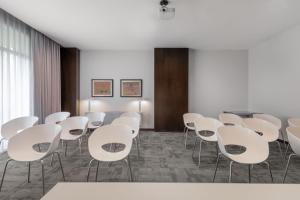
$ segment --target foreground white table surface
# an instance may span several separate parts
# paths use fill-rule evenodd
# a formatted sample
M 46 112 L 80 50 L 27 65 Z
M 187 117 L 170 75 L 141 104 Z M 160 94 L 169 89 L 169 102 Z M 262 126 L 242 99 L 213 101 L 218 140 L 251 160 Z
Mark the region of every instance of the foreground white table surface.
M 222 184 L 214 183 L 216 184 L 204 183 L 59 183 L 47 193 L 41 200 L 122 200 L 199 200 L 201 199 L 206 200 L 285 200 L 300 200 L 300 184 L 239 184 Z

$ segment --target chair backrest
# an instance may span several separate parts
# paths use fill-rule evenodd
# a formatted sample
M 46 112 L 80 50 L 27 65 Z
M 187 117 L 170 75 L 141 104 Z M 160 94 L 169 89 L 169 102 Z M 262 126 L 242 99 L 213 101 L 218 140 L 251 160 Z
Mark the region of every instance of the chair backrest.
M 70 113 L 68 112 L 57 112 L 52 114 L 51 114 L 46 117 L 45 120 L 45 124 L 57 124 L 63 121 L 69 117 L 70 117 Z
M 258 134 L 260 134 L 263 138 L 269 142 L 271 142 L 276 141 L 279 137 L 279 131 L 278 127 L 271 123 L 265 120 L 260 119 L 256 118 L 248 118 L 244 119 L 244 126 L 252 130 Z
M 294 127 L 300 126 L 300 118 L 289 118 L 288 121 L 289 126 L 296 126 Z
M 21 117 L 13 119 L 7 122 L 1 126 L 1 136 L 6 139 L 8 140 L 9 139 L 13 136 L 17 134 L 19 132 L 34 125 L 38 122 L 38 117 L 34 116 L 28 116 L 24 117 Z
M 183 117 L 184 125 L 187 126 L 189 125 L 187 124 L 194 123 L 195 120 L 200 118 L 204 118 L 203 117 L 201 114 L 195 113 L 185 113 L 184 115 L 183 113 Z
M 124 152 L 128 155 L 131 149 L 132 145 L 132 139 L 131 135 L 130 135 L 132 131 L 130 127 L 125 125 L 106 125 L 101 127 L 100 127 L 93 132 L 93 134 L 89 137 L 88 142 L 88 148 L 90 153 L 92 157 L 96 159 L 100 159 L 99 156 L 99 152 L 102 152 L 101 156 L 102 155 L 108 156 L 112 156 L 115 154 L 121 154 L 119 153 Z M 112 143 L 116 143 L 125 145 L 124 149 L 120 152 L 121 151 L 113 152 L 107 152 L 103 150 L 103 145 L 110 144 Z
M 61 137 L 64 138 L 66 136 L 70 135 L 70 131 L 72 130 L 76 130 L 78 129 L 83 130 L 82 134 L 84 134 L 86 131 L 88 120 L 88 118 L 84 116 L 74 116 L 76 117 L 72 117 L 68 118 L 60 123 L 61 124 L 58 124 L 62 126 L 62 130 Z
M 98 122 L 103 123 L 104 121 L 104 119 L 106 115 L 104 112 L 89 112 L 85 114 L 86 118 L 87 116 L 89 120 L 88 124 L 88 128 L 90 127 L 94 127 L 94 124 L 92 123 Z
M 293 151 L 298 155 L 300 155 L 300 128 L 299 126 L 297 127 L 287 127 L 287 130 L 286 128 L 289 144 L 290 144 Z
M 224 125 L 228 125 L 243 126 L 243 120 L 240 116 L 230 113 L 220 113 L 219 115 L 219 119 Z
M 60 139 L 61 127 L 60 125 L 54 124 L 41 124 L 43 125 L 39 125 L 28 128 L 22 131 L 18 134 L 14 136 L 10 139 L 8 143 L 8 147 L 7 151 L 11 158 L 13 158 L 15 153 L 16 149 L 18 149 L 18 152 L 21 153 L 34 152 L 33 147 L 36 144 L 46 143 L 50 143 L 50 145 L 45 154 L 46 155 L 53 152 L 58 148 Z
M 225 146 L 228 145 L 237 145 L 241 146 L 246 147 L 246 151 L 248 151 L 253 150 L 258 152 L 261 160 L 261 162 L 267 159 L 269 154 L 269 149 L 268 142 L 262 139 L 260 136 L 250 129 L 239 126 L 223 126 L 218 128 L 217 132 L 218 144 L 220 151 L 226 156 L 230 158 L 235 155 L 233 155 L 227 152 Z
M 218 139 L 216 137 L 216 133 L 219 127 L 223 126 L 223 123 L 218 120 L 213 118 L 203 117 L 195 120 L 194 125 L 195 123 L 195 131 L 197 135 L 201 138 L 205 140 L 211 138 L 215 138 L 214 140 Z M 213 135 L 207 136 L 205 136 L 199 133 L 199 132 L 203 131 L 209 131 L 213 132 Z
M 125 125 L 129 126 L 132 130 L 132 135 L 131 133 L 132 138 L 135 138 L 139 133 L 139 120 L 137 118 L 131 117 L 118 117 L 120 118 L 116 118 L 112 123 L 112 125 Z
M 269 122 L 276 126 L 279 130 L 281 129 L 282 125 L 282 123 L 280 119 L 272 115 L 268 114 L 254 114 L 253 117 L 256 118 L 264 120 Z

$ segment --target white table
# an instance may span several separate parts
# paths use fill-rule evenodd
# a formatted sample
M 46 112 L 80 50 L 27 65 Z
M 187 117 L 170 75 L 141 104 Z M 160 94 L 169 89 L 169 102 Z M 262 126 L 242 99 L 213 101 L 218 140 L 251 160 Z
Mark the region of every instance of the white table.
M 43 197 L 42 200 L 282 200 L 286 199 L 289 200 L 300 199 L 300 185 L 292 184 L 220 184 L 216 183 L 212 184 L 208 183 L 59 183 Z

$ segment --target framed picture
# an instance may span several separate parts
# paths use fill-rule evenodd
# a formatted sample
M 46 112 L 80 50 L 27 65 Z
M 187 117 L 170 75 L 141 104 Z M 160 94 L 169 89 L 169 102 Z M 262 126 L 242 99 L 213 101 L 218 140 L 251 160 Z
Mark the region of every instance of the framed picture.
M 113 97 L 113 79 L 92 79 L 92 97 Z
M 142 97 L 142 79 L 121 79 L 120 82 L 120 96 L 123 97 Z

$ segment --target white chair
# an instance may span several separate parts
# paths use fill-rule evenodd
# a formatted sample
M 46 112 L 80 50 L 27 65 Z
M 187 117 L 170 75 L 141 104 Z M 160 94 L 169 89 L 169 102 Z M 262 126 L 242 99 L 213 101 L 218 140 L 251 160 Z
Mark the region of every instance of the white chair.
M 300 156 L 300 126 L 296 127 L 289 127 L 286 129 L 289 143 L 293 152 L 293 153 L 289 155 L 288 161 L 285 169 L 285 173 L 284 175 L 283 182 L 284 184 L 287 174 L 290 163 L 292 157 L 296 156 Z
M 91 155 L 93 159 L 89 163 L 88 173 L 87 177 L 87 181 L 89 181 L 90 170 L 92 162 L 97 160 L 97 166 L 95 180 L 96 182 L 98 179 L 98 174 L 99 166 L 100 162 L 107 162 L 111 163 L 112 162 L 124 160 L 128 167 L 130 175 L 130 181 L 133 181 L 133 177 L 129 158 L 129 154 L 131 150 L 132 144 L 132 130 L 129 126 L 123 125 L 105 125 L 95 130 L 88 140 L 88 148 Z M 104 149 L 104 146 L 111 144 L 121 144 L 125 146 L 122 150 L 115 152 L 108 151 Z
M 201 114 L 195 113 L 187 113 L 183 114 L 184 129 L 185 139 L 185 147 L 186 149 L 187 142 L 187 138 L 189 131 L 195 131 L 194 121 L 200 118 L 204 118 L 203 117 Z
M 116 118 L 112 123 L 112 125 L 126 125 L 130 127 L 132 131 L 131 136 L 134 141 L 135 141 L 137 150 L 138 152 L 138 159 L 140 156 L 140 152 L 139 145 L 140 147 L 139 140 L 138 141 L 137 138 L 139 134 L 139 120 L 137 118 L 131 117 L 118 117 L 120 118 Z
M 231 182 L 232 174 L 232 166 L 234 162 L 241 164 L 248 165 L 249 183 L 251 182 L 251 166 L 257 164 L 261 163 L 265 163 L 268 167 L 272 181 L 273 183 L 273 178 L 269 163 L 266 161 L 269 155 L 269 149 L 268 142 L 260 137 L 260 136 L 250 129 L 239 126 L 224 126 L 219 128 L 217 132 L 218 144 L 221 153 L 218 154 L 216 166 L 213 178 L 213 183 L 215 179 L 218 167 L 220 156 L 223 155 L 231 160 L 230 165 L 229 182 Z M 225 147 L 229 145 L 235 145 L 245 147 L 245 151 L 239 154 L 234 154 L 227 151 Z
M 270 143 L 275 142 L 277 143 L 281 156 L 282 161 L 282 165 L 283 167 L 284 160 L 283 153 L 281 147 L 281 146 L 278 140 L 279 136 L 279 132 L 278 127 L 271 123 L 265 120 L 260 119 L 256 118 L 245 118 L 244 121 L 245 127 L 246 127 L 252 130 L 261 136 L 261 138 Z
M 52 124 L 46 124 L 48 125 L 42 124 L 44 125 L 39 125 L 28 128 L 22 131 L 18 134 L 9 139 L 7 153 L 8 151 L 9 160 L 7 160 L 2 177 L 0 188 L 1 190 L 6 171 L 9 162 L 11 161 L 28 162 L 28 174 L 27 181 L 30 182 L 30 166 L 31 162 L 37 161 L 41 161 L 42 171 L 42 176 L 43 194 L 45 193 L 44 174 L 44 159 L 51 155 L 56 154 L 58 158 L 60 165 L 61 170 L 63 177 L 63 181 L 65 178 L 59 153 L 56 152 L 60 140 L 61 126 Z M 38 144 L 42 144 L 44 143 L 49 143 L 48 149 L 44 152 L 34 150 L 33 146 Z
M 300 126 L 300 118 L 289 118 L 288 121 L 289 126 L 293 126 L 296 127 Z
M 49 115 L 45 118 L 45 124 L 58 124 L 63 121 L 69 117 L 70 117 L 70 113 L 68 112 L 55 112 L 57 113 L 53 113 Z
M 216 133 L 219 127 L 223 126 L 223 123 L 216 119 L 210 118 L 201 117 L 203 118 L 199 118 L 194 121 L 195 129 L 195 130 L 197 137 L 195 141 L 192 157 L 193 158 L 198 138 L 200 139 L 199 144 L 198 164 L 199 168 L 200 167 L 201 155 L 202 147 L 202 143 L 205 142 L 212 142 L 216 143 L 216 148 L 217 146 L 217 138 Z M 218 147 L 217 149 L 217 155 L 218 153 Z
M 62 132 L 60 137 L 63 142 L 65 142 L 65 157 L 67 154 L 67 141 L 71 141 L 78 140 L 79 146 L 79 150 L 81 154 L 81 139 L 83 135 L 85 135 L 87 129 L 88 119 L 87 117 L 81 116 L 75 116 L 77 117 L 72 117 L 68 118 L 60 123 L 60 124 L 62 127 Z M 72 134 L 73 130 L 75 132 L 77 132 L 77 134 Z
M 219 119 L 224 125 L 228 125 L 243 126 L 243 119 L 239 116 L 234 114 L 228 113 L 220 113 L 219 115 Z
M 139 123 L 141 120 L 141 114 L 136 112 L 125 112 L 121 114 L 120 117 L 134 117 L 139 119 Z
M 13 119 L 5 123 L 1 126 L 1 137 L 0 144 L 1 144 L 3 140 L 8 140 L 12 137 L 14 136 L 21 131 L 34 125 L 38 122 L 38 117 L 32 116 L 27 116 L 25 117 L 21 117 Z
M 89 131 L 98 128 L 103 125 L 104 119 L 106 115 L 104 112 L 89 112 L 84 116 L 88 117 L 89 121 L 88 120 L 88 125 L 87 127 Z
M 272 115 L 268 114 L 254 114 L 253 117 L 256 118 L 261 119 L 267 121 L 271 123 L 277 127 L 281 135 L 282 139 L 284 143 L 285 146 L 285 140 L 286 142 L 282 129 L 282 121 L 278 118 Z

